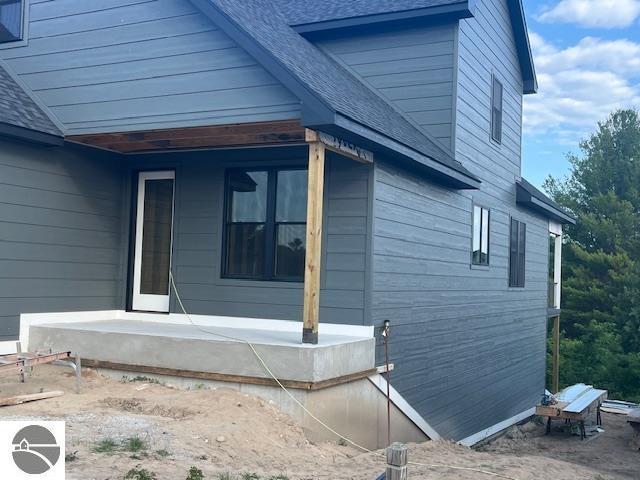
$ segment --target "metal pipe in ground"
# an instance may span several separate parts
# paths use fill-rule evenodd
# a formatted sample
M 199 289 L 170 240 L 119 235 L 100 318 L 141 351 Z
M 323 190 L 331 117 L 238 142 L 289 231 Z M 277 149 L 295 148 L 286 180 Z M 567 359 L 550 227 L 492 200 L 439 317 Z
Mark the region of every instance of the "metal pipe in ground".
M 391 445 L 391 411 L 390 388 L 390 380 L 391 370 L 389 360 L 388 346 L 390 331 L 390 321 L 385 319 L 384 323 L 382 335 L 384 340 L 385 362 L 386 368 L 386 378 L 387 414 L 387 445 Z

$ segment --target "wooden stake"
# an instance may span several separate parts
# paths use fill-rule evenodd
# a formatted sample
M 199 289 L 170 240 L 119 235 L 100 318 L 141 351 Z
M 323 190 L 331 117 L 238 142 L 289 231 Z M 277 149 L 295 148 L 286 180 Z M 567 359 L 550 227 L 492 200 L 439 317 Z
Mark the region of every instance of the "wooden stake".
M 560 339 L 560 316 L 555 316 L 553 319 L 553 331 L 552 372 L 552 385 L 553 393 L 559 393 L 559 361 Z
M 407 467 L 408 460 L 407 447 L 400 443 L 396 442 L 389 446 L 386 450 L 387 467 L 386 470 L 386 480 L 405 480 L 408 478 Z
M 318 344 L 318 339 L 321 259 L 322 245 L 322 231 L 325 159 L 325 146 L 318 141 L 313 141 L 309 146 L 308 185 L 305 270 L 304 289 L 303 324 L 303 343 Z

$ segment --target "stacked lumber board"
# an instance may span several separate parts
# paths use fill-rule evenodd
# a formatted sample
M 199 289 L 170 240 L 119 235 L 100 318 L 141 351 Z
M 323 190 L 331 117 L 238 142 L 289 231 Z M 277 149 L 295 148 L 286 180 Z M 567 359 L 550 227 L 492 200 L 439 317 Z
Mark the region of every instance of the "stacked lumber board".
M 552 419 L 560 419 L 579 422 L 581 438 L 586 438 L 585 421 L 591 414 L 595 413 L 597 418 L 597 425 L 601 425 L 600 407 L 607 398 L 608 394 L 606 390 L 595 389 L 592 385 L 578 384 L 566 388 L 554 396 L 553 395 L 551 404 L 539 405 L 536 408 L 536 414 L 540 416 L 547 417 L 547 434 L 551 433 L 551 423 Z

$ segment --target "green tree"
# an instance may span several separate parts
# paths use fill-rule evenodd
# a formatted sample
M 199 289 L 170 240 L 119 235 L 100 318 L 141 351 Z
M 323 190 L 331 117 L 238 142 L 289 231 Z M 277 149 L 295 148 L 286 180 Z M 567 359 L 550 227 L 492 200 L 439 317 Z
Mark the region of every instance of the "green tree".
M 566 242 L 563 258 L 563 333 L 561 343 L 561 384 L 566 385 L 581 381 L 591 383 L 610 390 L 610 396 L 640 401 L 640 124 L 640 116 L 636 110 L 620 110 L 613 113 L 605 122 L 599 123 L 597 131 L 579 145 L 583 155 L 568 155 L 572 168 L 567 179 L 548 178 L 544 187 L 556 201 L 574 213 L 578 224 L 566 227 Z

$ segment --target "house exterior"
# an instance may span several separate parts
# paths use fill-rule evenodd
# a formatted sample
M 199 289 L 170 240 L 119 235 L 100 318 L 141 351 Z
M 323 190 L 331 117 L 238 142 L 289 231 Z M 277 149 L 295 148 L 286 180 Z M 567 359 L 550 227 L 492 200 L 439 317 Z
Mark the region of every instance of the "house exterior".
M 521 177 L 522 101 L 538 89 L 521 0 L 417 0 L 393 1 L 217 0 L 16 0 L 0 4 L 0 339 L 10 345 L 24 334 L 30 314 L 53 314 L 58 320 L 75 312 L 129 312 L 140 316 L 173 313 L 215 318 L 218 326 L 239 327 L 253 319 L 296 322 L 301 345 L 322 344 L 323 324 L 334 333 L 361 326 L 379 338 L 385 319 L 391 322 L 389 350 L 394 368 L 391 379 L 395 406 L 429 438 L 446 438 L 470 444 L 529 415 L 545 388 L 547 318 L 559 315 L 561 225 L 575 220 Z M 380 346 L 371 360 L 371 368 L 384 362 Z M 555 254 L 550 268 L 550 234 Z

